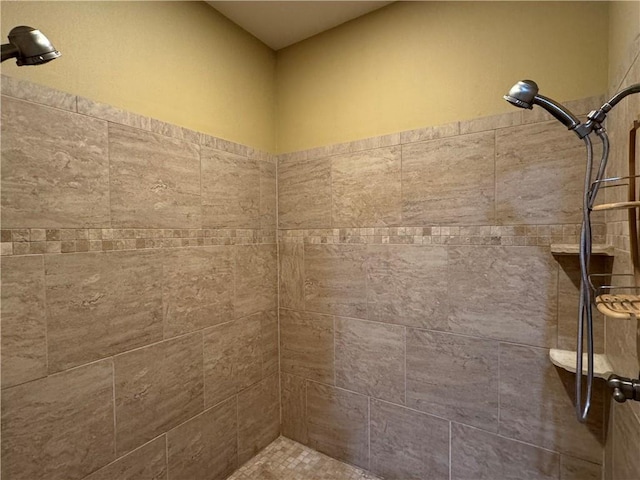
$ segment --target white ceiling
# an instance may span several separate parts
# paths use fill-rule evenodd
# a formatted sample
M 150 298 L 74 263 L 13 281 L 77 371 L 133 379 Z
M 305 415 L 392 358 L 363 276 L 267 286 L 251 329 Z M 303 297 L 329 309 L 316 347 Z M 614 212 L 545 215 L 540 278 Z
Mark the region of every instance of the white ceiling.
M 259 39 L 275 51 L 310 37 L 389 4 L 391 1 L 272 1 L 206 1 L 210 5 L 226 17 Z

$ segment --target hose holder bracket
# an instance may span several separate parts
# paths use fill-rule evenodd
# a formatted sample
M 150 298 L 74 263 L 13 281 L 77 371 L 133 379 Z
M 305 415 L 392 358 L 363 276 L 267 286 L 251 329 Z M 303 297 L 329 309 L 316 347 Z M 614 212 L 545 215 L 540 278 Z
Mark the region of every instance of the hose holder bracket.
M 640 379 L 633 379 L 622 377 L 612 374 L 607 381 L 608 386 L 613 389 L 613 397 L 616 402 L 623 403 L 629 400 L 640 401 Z

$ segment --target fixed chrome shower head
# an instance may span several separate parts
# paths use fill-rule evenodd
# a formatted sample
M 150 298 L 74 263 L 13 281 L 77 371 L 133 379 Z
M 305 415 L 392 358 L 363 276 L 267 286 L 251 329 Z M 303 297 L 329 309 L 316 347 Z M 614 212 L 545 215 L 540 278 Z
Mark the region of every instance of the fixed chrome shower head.
M 18 66 L 29 65 L 38 65 L 46 63 L 61 56 L 60 52 L 56 50 L 47 37 L 38 30 L 27 26 L 13 27 L 8 36 L 10 43 L 1 45 L 1 61 L 3 62 L 11 58 L 16 58 L 16 62 Z

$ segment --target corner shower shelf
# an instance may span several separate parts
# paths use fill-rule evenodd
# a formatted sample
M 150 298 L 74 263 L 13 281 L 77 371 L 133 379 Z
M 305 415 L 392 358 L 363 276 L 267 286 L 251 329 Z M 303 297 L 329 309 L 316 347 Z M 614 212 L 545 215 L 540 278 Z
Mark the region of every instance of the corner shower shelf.
M 572 373 L 576 373 L 576 368 L 577 352 L 573 351 L 556 349 L 550 349 L 549 356 L 552 363 L 557 366 Z M 604 354 L 594 354 L 594 377 L 607 380 L 612 373 L 613 369 Z M 587 354 L 583 353 L 583 375 L 587 375 Z
M 551 254 L 560 255 L 579 255 L 579 244 L 550 244 Z M 592 245 L 592 255 L 605 256 L 614 256 L 615 252 L 615 248 L 613 245 L 604 244 L 600 245 Z
M 607 294 L 598 295 L 595 299 L 595 303 L 598 310 L 599 311 L 608 317 L 620 319 L 627 319 L 640 318 L 640 295 L 618 294 L 613 294 L 609 293 Z
M 640 208 L 640 201 L 628 201 L 626 202 L 622 202 L 603 204 L 593 206 L 592 211 L 603 211 L 621 209 L 625 209 Z

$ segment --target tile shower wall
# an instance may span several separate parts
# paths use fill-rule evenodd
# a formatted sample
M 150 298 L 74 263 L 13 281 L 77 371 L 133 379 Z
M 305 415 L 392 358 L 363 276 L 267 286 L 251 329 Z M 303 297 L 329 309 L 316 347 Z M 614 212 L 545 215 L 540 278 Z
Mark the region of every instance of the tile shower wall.
M 280 298 L 280 355 L 283 434 L 327 454 L 390 479 L 467 479 L 532 478 L 579 480 L 600 478 L 603 460 L 605 406 L 602 385 L 598 386 L 589 423 L 577 423 L 573 408 L 573 376 L 552 366 L 548 359 L 549 348 L 574 348 L 578 277 L 577 258 L 552 256 L 550 243 L 578 243 L 584 163 L 582 146 L 573 135 L 538 109 L 440 126 L 278 156 Z M 572 110 L 584 114 L 602 101 L 599 97 L 569 103 Z M 595 242 L 605 242 L 603 217 L 596 217 Z M 599 352 L 603 349 L 603 325 L 600 320 L 597 331 Z
M 223 479 L 279 435 L 276 229 L 276 160 L 262 152 L 45 88 L 2 77 L 2 475 L 11 480 L 62 479 Z
M 605 478 L 609 480 L 624 480 L 638 478 L 640 469 L 640 403 L 634 401 L 622 405 L 612 401 L 608 414 L 610 418 L 607 438 Z M 640 335 L 640 324 L 635 321 L 623 321 L 612 319 L 606 319 L 606 354 L 617 374 L 637 379 L 640 371 L 640 344 L 637 340 Z M 612 110 L 607 120 L 609 134 L 611 138 L 612 148 L 607 175 L 611 177 L 628 175 L 628 156 L 629 134 L 634 120 L 640 121 L 640 95 L 633 95 L 625 99 Z M 630 261 L 630 241 L 626 210 L 608 212 L 606 217 L 608 242 L 616 246 L 616 255 L 613 269 L 614 273 L 629 274 L 633 271 Z M 618 65 L 618 73 L 612 80 L 609 94 L 612 95 L 621 89 L 635 83 L 640 83 L 640 37 L 636 37 L 629 47 L 627 58 L 623 65 Z M 626 201 L 626 187 L 606 189 L 606 202 Z M 640 158 L 640 150 L 636 150 L 636 158 Z M 621 284 L 619 277 L 616 283 Z

